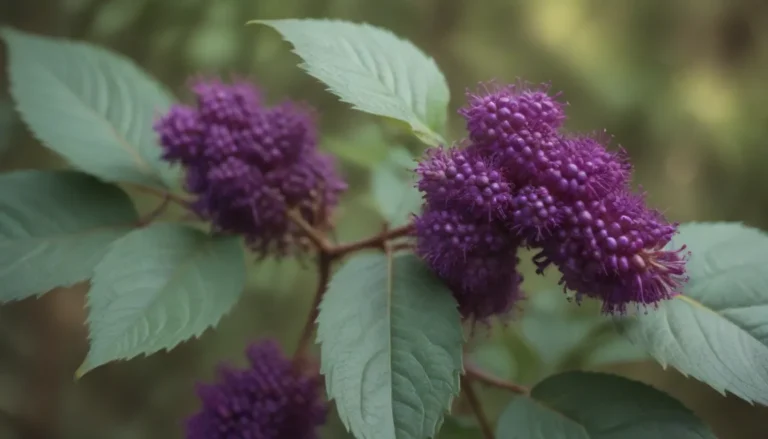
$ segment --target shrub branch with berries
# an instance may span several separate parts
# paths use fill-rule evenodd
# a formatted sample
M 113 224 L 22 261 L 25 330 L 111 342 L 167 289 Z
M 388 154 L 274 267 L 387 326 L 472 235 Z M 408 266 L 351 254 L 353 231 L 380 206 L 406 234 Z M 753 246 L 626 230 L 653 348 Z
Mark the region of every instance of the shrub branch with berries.
M 262 264 L 266 259 L 315 261 L 317 280 L 313 302 L 292 355 L 271 338 L 259 339 L 246 349 L 247 368 L 221 364 L 216 382 L 197 385 L 200 406 L 182 428 L 189 439 L 309 439 L 322 437 L 323 425 L 332 413 L 358 439 L 422 439 L 438 437 L 442 427 L 471 413 L 483 438 L 715 438 L 710 429 L 679 401 L 650 385 L 616 375 L 580 371 L 575 367 L 534 370 L 535 377 L 517 381 L 488 367 L 479 353 L 500 336 L 518 340 L 505 355 L 524 356 L 537 301 L 553 294 L 530 289 L 523 280 L 524 262 L 532 261 L 531 274 L 555 273 L 569 303 L 599 303 L 598 309 L 583 307 L 597 324 L 578 346 L 597 347 L 605 334 L 622 336 L 662 364 L 753 403 L 768 404 L 768 341 L 765 337 L 768 275 L 760 264 L 768 255 L 768 238 L 762 231 L 736 223 L 673 223 L 647 204 L 644 192 L 634 189 L 628 153 L 610 145 L 608 134 L 573 134 L 563 128 L 569 106 L 547 86 L 486 84 L 468 95 L 458 112 L 466 124 L 466 139 L 445 140 L 450 91 L 436 63 L 413 45 L 378 27 L 334 20 L 277 20 L 258 22 L 279 31 L 303 60 L 302 68 L 358 110 L 393 120 L 427 148 L 411 146 L 417 157 L 409 163 L 389 158 L 375 170 L 374 191 L 385 220 L 374 235 L 355 241 L 337 243 L 335 230 L 348 187 L 338 164 L 345 160 L 324 152 L 318 126 L 323 112 L 292 101 L 269 103 L 252 81 L 197 77 L 190 84 L 192 98 L 184 105 L 129 60 L 91 45 L 35 36 L 4 27 L 0 32 L 8 47 L 11 90 L 19 114 L 40 141 L 68 161 L 73 170 L 21 170 L 0 175 L 0 301 L 15 301 L 88 280 L 89 352 L 75 375 L 81 377 L 101 365 L 169 349 L 214 327 L 236 304 L 246 284 L 246 264 Z M 515 395 L 499 416 L 489 416 L 482 388 L 500 388 Z M 133 197 L 157 196 L 157 206 L 138 212 Z M 537 327 L 570 323 L 564 314 Z

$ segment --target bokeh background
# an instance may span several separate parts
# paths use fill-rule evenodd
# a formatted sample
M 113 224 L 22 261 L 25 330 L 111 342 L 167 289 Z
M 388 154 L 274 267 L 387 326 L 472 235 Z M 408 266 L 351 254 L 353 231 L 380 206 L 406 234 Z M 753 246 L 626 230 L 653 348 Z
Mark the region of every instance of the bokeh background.
M 297 58 L 272 30 L 243 25 L 250 18 L 331 17 L 362 21 L 389 28 L 433 55 L 448 78 L 452 94 L 452 139 L 464 136 L 456 112 L 466 90 L 485 80 L 550 82 L 570 104 L 567 128 L 576 131 L 608 130 L 630 152 L 637 170 L 635 180 L 649 192 L 649 200 L 676 221 L 707 220 L 741 221 L 768 230 L 768 147 L 768 3 L 763 0 L 37 0 L 0 0 L 0 23 L 41 34 L 86 40 L 127 55 L 185 98 L 185 80 L 194 74 L 247 75 L 260 84 L 271 99 L 300 98 L 319 108 L 324 147 L 339 154 L 352 187 L 341 212 L 338 239 L 352 239 L 377 230 L 381 220 L 371 199 L 371 170 L 387 157 L 389 144 L 401 146 L 418 155 L 422 146 L 372 117 L 351 111 L 296 67 Z M 297 262 L 253 264 L 244 300 L 216 329 L 169 352 L 101 367 L 76 383 L 73 376 L 87 349 L 84 306 L 87 284 L 0 308 L 0 439 L 77 439 L 180 438 L 183 419 L 197 408 L 193 382 L 211 379 L 217 361 L 241 363 L 244 345 L 264 335 L 277 337 L 292 351 L 310 303 L 314 273 Z M 475 360 L 502 376 L 529 384 L 556 370 L 579 368 L 614 371 L 652 383 L 677 396 L 708 421 L 721 439 L 768 439 L 768 411 L 721 395 L 696 382 L 660 368 L 618 338 L 590 304 L 578 308 L 564 300 L 552 280 L 528 275 L 524 319 L 479 335 L 473 344 Z M 0 170 L 63 165 L 33 139 L 15 115 L 7 93 L 4 47 L 0 51 Z M 439 438 L 481 438 L 460 400 Z M 495 418 L 508 395 L 484 388 L 486 408 Z M 325 438 L 348 438 L 335 419 L 324 431 Z

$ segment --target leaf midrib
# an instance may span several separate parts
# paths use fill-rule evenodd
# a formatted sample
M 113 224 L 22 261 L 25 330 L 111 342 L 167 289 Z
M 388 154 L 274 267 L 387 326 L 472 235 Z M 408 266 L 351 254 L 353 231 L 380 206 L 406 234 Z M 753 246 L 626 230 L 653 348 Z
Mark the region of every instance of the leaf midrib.
M 188 257 L 185 258 L 183 262 L 179 263 L 168 278 L 158 290 L 151 300 L 141 309 L 151 309 L 158 300 L 167 291 L 168 287 L 188 265 L 199 258 L 205 249 L 213 243 L 213 240 L 205 240 L 195 246 L 198 247 L 192 251 L 187 253 Z M 140 319 L 133 319 L 125 328 L 130 329 L 134 327 L 138 321 L 145 318 L 143 312 Z M 114 303 L 114 299 L 108 303 L 104 305 L 104 309 L 109 309 Z M 123 331 L 124 335 L 127 331 Z
M 391 413 L 393 433 L 396 438 L 397 432 L 394 409 L 394 368 L 392 344 L 393 337 L 392 298 L 394 290 L 393 254 L 389 249 L 386 249 L 385 256 L 387 263 L 387 304 L 388 326 L 389 337 L 388 338 L 389 381 L 390 399 L 389 409 Z
M 79 96 L 60 78 L 46 68 L 45 64 L 40 63 L 33 59 L 27 61 L 42 67 L 41 70 L 43 74 L 47 75 L 52 78 L 57 83 L 61 85 L 74 99 L 83 108 L 97 119 L 105 123 L 113 135 L 120 147 L 124 149 L 132 159 L 138 167 L 137 169 L 142 173 L 151 177 L 155 177 L 155 174 L 151 166 L 146 161 L 137 148 L 136 148 L 116 130 L 112 123 L 102 115 L 98 113 L 88 106 L 86 102 Z M 19 50 L 14 48 L 13 50 Z
M 369 76 L 379 86 L 381 95 L 394 100 L 403 112 L 408 114 L 401 117 L 385 116 L 397 120 L 401 120 L 407 123 L 414 132 L 432 140 L 432 143 L 445 143 L 442 137 L 437 131 L 437 127 L 430 126 L 429 104 L 433 99 L 431 94 L 434 90 L 431 81 L 426 88 L 424 95 L 424 114 L 418 114 L 416 107 L 416 96 L 412 86 L 407 89 L 409 100 L 397 93 L 396 86 L 390 87 L 380 78 L 378 71 L 373 71 L 366 67 L 359 54 L 355 41 L 350 42 L 350 35 L 340 35 L 336 45 L 347 48 L 357 73 Z M 312 76 L 327 84 L 329 82 L 322 78 L 328 74 L 312 69 L 306 61 L 308 57 L 299 53 L 308 50 L 304 44 L 287 37 L 286 33 L 281 29 L 280 24 L 287 23 L 288 26 L 295 25 L 297 20 L 253 20 L 248 22 L 266 25 L 273 28 L 288 42 L 294 46 L 293 52 L 297 54 L 304 61 L 298 65 Z M 374 32 L 380 31 L 389 34 L 398 44 L 412 44 L 385 30 L 365 25 L 362 26 L 367 39 L 375 44 L 380 44 Z M 360 108 L 357 104 L 347 98 L 338 90 L 331 87 L 330 91 L 338 96 L 344 101 L 351 104 L 356 108 Z M 416 85 L 407 66 L 404 70 L 406 79 L 411 86 Z M 421 53 L 427 61 L 431 64 L 430 68 L 439 71 L 434 59 L 425 54 Z M 378 64 L 376 53 L 372 53 L 373 61 Z M 440 81 L 445 83 L 445 78 L 439 74 Z M 388 68 L 392 67 L 392 62 L 387 62 Z M 350 70 L 337 65 L 335 68 Z M 449 92 L 447 84 L 443 87 Z M 421 52 L 418 48 L 413 47 L 417 52 Z M 383 116 L 380 112 L 371 112 Z M 441 115 L 440 120 L 445 118 Z M 362 110 L 368 112 L 372 111 Z
M 702 303 L 688 296 L 680 294 L 674 297 L 672 300 L 680 300 L 695 308 L 699 308 L 707 312 L 709 312 L 724 320 L 738 329 L 754 340 L 759 344 L 768 348 L 763 341 L 759 339 L 750 332 L 745 329 L 740 325 L 722 314 L 718 311 L 708 307 Z

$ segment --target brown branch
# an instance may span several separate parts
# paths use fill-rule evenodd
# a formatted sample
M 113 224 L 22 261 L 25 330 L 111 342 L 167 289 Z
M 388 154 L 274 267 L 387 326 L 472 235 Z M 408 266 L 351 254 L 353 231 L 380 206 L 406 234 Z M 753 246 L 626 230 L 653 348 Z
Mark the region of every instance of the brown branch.
M 307 237 L 318 249 L 322 253 L 326 254 L 330 259 L 335 260 L 354 252 L 369 248 L 379 248 L 383 250 L 386 243 L 392 240 L 406 236 L 413 232 L 413 226 L 410 224 L 389 230 L 385 230 L 378 234 L 356 241 L 348 243 L 336 245 L 330 242 L 322 232 L 310 224 L 302 217 L 301 213 L 295 210 L 290 210 L 287 213 L 289 219 L 302 230 Z
M 331 272 L 331 267 L 333 260 L 329 254 L 321 250 L 318 256 L 318 271 L 319 277 L 316 292 L 308 315 L 294 355 L 294 362 L 301 362 L 306 355 L 314 329 L 316 320 L 319 313 L 319 306 L 327 287 Z
M 390 246 L 393 252 L 407 250 L 413 250 L 414 246 L 411 242 L 397 242 L 399 243 L 394 243 Z
M 475 365 L 465 362 L 465 373 L 466 377 L 485 384 L 488 385 L 506 390 L 517 394 L 528 395 L 530 391 L 527 387 L 496 377 L 476 367 Z
M 476 417 L 480 428 L 484 437 L 487 439 L 494 439 L 494 435 L 493 430 L 489 421 L 482 408 L 480 401 L 471 385 L 471 379 L 467 376 L 462 389 L 466 397 L 468 402 Z
M 297 226 L 301 229 L 307 237 L 318 249 L 321 253 L 332 258 L 333 249 L 334 247 L 320 231 L 315 228 L 304 219 L 299 211 L 295 210 L 289 210 L 287 213 L 288 218 Z
M 413 232 L 413 226 L 409 224 L 400 227 L 385 231 L 379 234 L 361 240 L 339 245 L 332 248 L 331 252 L 334 257 L 340 257 L 353 252 L 368 248 L 383 248 L 386 243 L 391 240 L 409 235 Z

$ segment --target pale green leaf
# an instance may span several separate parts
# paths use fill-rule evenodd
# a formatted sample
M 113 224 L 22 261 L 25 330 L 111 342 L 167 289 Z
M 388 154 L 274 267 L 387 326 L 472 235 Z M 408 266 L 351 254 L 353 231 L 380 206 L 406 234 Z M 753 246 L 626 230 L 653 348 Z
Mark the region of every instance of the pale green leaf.
M 369 25 L 336 20 L 296 19 L 280 20 L 259 20 L 251 22 L 264 24 L 273 28 L 294 46 L 294 52 L 303 59 L 301 67 L 328 86 L 330 91 L 359 110 L 405 122 L 423 142 L 434 145 L 445 143 L 442 137 L 447 119 L 447 107 L 450 97 L 446 80 L 434 61 L 411 43 L 394 35 L 390 31 Z
M 171 95 L 130 60 L 123 56 L 89 44 L 29 34 L 8 28 L 1 28 L 0 33 L 7 43 L 10 91 L 22 118 L 45 145 L 63 156 L 74 166 L 107 181 L 127 182 L 158 187 L 176 187 L 178 173 L 160 159 L 161 151 L 152 128 L 154 119 L 168 109 L 172 102 Z
M 393 226 L 399 226 L 407 223 L 413 214 L 420 211 L 422 203 L 422 197 L 416 186 L 416 175 L 414 171 L 417 163 L 405 148 L 400 147 L 391 150 L 387 159 L 374 169 L 371 175 L 371 185 L 374 199 L 383 217 Z
M 134 208 L 126 194 L 115 186 L 103 183 L 88 175 L 69 171 L 18 171 L 0 175 L 0 286 L 0 301 L 12 301 L 43 293 L 60 286 L 69 286 L 90 278 L 96 265 L 106 253 L 109 245 L 137 225 L 138 219 Z
M 530 396 L 519 396 L 512 400 L 499 419 L 496 438 L 502 439 L 717 439 L 708 427 L 678 401 L 670 396 L 645 384 L 614 375 L 585 372 L 567 372 L 548 378 L 534 387 Z
M 349 430 L 359 439 L 421 439 L 434 437 L 453 398 L 459 392 L 459 374 L 462 369 L 462 333 L 457 305 L 450 292 L 414 255 L 407 254 L 394 257 L 378 254 L 363 254 L 349 260 L 335 275 L 320 307 L 318 340 L 321 344 L 321 370 L 325 377 L 329 397 L 335 400 L 340 417 Z
M 234 306 L 241 294 L 245 280 L 244 254 L 242 246 L 237 237 L 212 237 L 198 230 L 177 224 L 157 224 L 133 232 L 114 243 L 110 251 L 96 268 L 88 298 L 91 348 L 77 375 L 111 361 L 132 358 L 141 354 L 150 354 L 163 349 L 169 349 L 188 339 L 199 336 L 208 328 L 214 326 Z
M 619 329 L 633 342 L 643 347 L 664 366 L 671 365 L 685 374 L 701 380 L 721 392 L 728 391 L 746 400 L 768 404 L 768 271 L 765 266 L 768 259 L 768 236 L 759 230 L 734 223 L 693 223 L 680 226 L 680 234 L 672 245 L 686 244 L 691 253 L 687 267 L 690 278 L 681 296 L 661 303 L 658 309 L 619 320 Z

